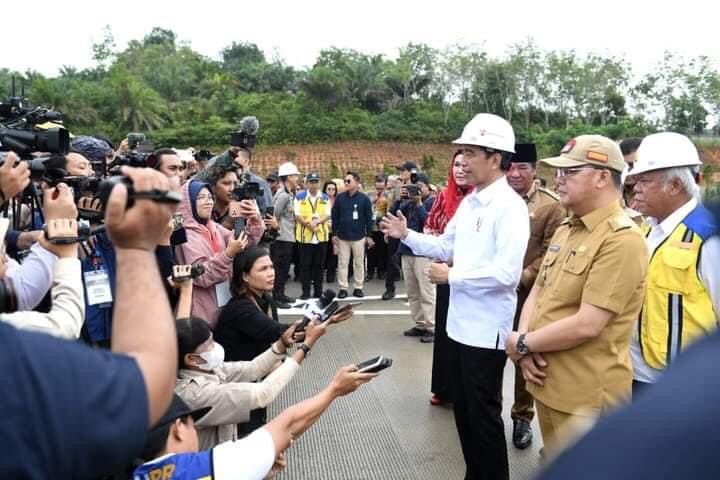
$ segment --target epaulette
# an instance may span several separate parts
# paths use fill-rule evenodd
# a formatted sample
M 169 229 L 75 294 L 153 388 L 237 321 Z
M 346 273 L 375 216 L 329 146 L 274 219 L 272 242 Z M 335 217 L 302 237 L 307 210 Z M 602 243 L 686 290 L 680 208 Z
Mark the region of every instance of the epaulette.
M 544 193 L 553 198 L 554 200 L 559 201 L 560 198 L 559 197 L 556 193 L 550 190 L 543 187 L 539 187 L 538 190 L 539 191 Z
M 643 214 L 627 206 L 623 208 L 625 212 L 630 218 L 634 223 L 640 227 L 644 224 L 644 218 Z
M 611 217 L 608 221 L 612 227 L 613 231 L 617 231 L 637 226 L 633 220 L 629 218 L 626 214 L 618 215 Z

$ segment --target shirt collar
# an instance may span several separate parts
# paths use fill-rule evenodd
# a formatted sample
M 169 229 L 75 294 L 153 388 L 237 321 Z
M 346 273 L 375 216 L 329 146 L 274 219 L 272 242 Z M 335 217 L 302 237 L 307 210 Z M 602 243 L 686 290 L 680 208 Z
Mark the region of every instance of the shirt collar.
M 535 181 L 533 181 L 531 186 L 529 190 L 526 195 L 523 196 L 523 198 L 526 202 L 530 202 L 536 194 L 537 192 L 537 185 Z
M 697 200 L 694 198 L 691 199 L 671 214 L 664 220 L 658 224 L 657 219 L 648 216 L 647 223 L 654 229 L 659 228 L 660 232 L 667 233 L 674 231 L 686 216 L 695 209 L 697 205 Z
M 484 188 L 480 190 L 476 189 L 472 196 L 477 202 L 484 206 L 490 203 L 490 202 L 495 196 L 499 192 L 506 188 L 510 188 L 504 175 L 503 175 Z
M 577 217 L 575 216 L 571 217 L 571 224 L 576 225 L 581 223 L 591 232 L 601 223 L 612 215 L 623 212 L 623 210 L 618 201 L 613 201 L 604 207 L 601 207 L 581 217 Z

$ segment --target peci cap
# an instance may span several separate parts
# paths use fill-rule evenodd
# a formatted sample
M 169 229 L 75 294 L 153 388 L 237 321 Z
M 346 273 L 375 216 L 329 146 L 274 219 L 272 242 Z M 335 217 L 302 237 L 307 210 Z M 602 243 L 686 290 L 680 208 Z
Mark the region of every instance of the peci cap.
M 318 181 L 319 183 L 320 179 L 320 175 L 316 172 L 311 172 L 307 174 L 306 179 L 307 182 Z
M 536 145 L 532 143 L 523 143 L 515 145 L 515 152 L 512 157 L 512 163 L 528 163 L 535 164 L 538 160 L 537 156 Z
M 411 161 L 406 161 L 398 165 L 396 165 L 396 169 L 402 171 L 408 171 L 413 169 L 417 169 L 417 165 L 415 162 Z
M 616 142 L 606 137 L 599 135 L 583 135 L 570 139 L 562 149 L 559 156 L 543 159 L 539 161 L 552 167 L 559 168 L 565 168 L 586 165 L 594 165 L 607 168 L 622 173 L 625 167 L 625 163 L 620 149 Z

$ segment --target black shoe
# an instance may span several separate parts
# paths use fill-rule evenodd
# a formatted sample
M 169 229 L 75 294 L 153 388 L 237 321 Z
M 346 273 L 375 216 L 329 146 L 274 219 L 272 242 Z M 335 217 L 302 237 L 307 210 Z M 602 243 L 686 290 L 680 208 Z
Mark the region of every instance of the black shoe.
M 428 333 L 427 330 L 416 328 L 418 327 L 412 327 L 412 328 L 405 331 L 402 333 L 406 336 L 415 337 L 422 337 L 426 335 Z
M 373 271 L 369 271 L 366 276 L 366 280 L 372 280 L 374 277 L 374 273 Z
M 286 295 L 282 294 L 283 295 L 278 295 L 274 296 L 276 303 L 294 304 L 295 303 L 295 299 Z
M 343 289 L 340 289 L 337 296 L 338 299 L 343 299 L 347 297 L 348 295 L 347 291 Z
M 420 337 L 420 342 L 423 343 L 433 343 L 434 341 L 434 332 L 425 331 L 427 332 L 424 335 Z
M 395 292 L 393 291 L 385 291 L 382 296 L 382 300 L 389 300 L 394 298 L 395 296 Z
M 334 273 L 329 273 L 326 275 L 326 279 L 327 283 L 334 283 L 336 280 L 336 274 Z
M 292 305 L 287 303 L 276 301 L 275 303 L 277 308 L 280 309 L 291 309 L 292 307 Z
M 532 441 L 532 430 L 529 422 L 525 420 L 519 419 L 513 420 L 513 443 L 516 448 L 520 449 L 524 449 L 531 445 Z
M 303 293 L 299 298 L 301 300 L 309 300 L 311 298 L 309 294 L 307 294 Z
M 362 289 L 354 289 L 353 292 L 353 297 L 362 298 L 364 297 L 364 294 Z

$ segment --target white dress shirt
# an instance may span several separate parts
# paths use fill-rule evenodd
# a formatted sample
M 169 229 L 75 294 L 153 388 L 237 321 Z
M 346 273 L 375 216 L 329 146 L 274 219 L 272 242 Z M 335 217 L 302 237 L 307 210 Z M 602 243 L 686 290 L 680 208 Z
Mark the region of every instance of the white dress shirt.
M 700 251 L 700 261 L 698 267 L 698 275 L 709 294 L 717 316 L 720 311 L 720 272 L 717 267 L 720 263 L 720 236 L 715 235 L 706 240 L 703 244 Z M 651 259 L 655 251 L 670 235 L 678 226 L 697 206 L 697 200 L 693 198 L 675 211 L 659 224 L 653 217 L 648 217 L 647 223 L 652 227 L 647 239 Z M 650 367 L 645 361 L 639 344 L 638 331 L 636 326 L 631 344 L 631 353 L 635 380 L 640 382 L 651 383 L 655 382 L 663 371 Z
M 505 338 L 512 328 L 517 299 L 516 289 L 519 283 L 529 236 L 529 217 L 526 202 L 508 185 L 504 175 L 486 187 L 465 197 L 442 235 L 434 236 L 411 231 L 403 241 L 415 254 L 445 261 L 454 259 L 449 274 L 450 298 L 447 319 L 447 333 L 450 338 L 460 343 L 475 347 L 504 350 Z

